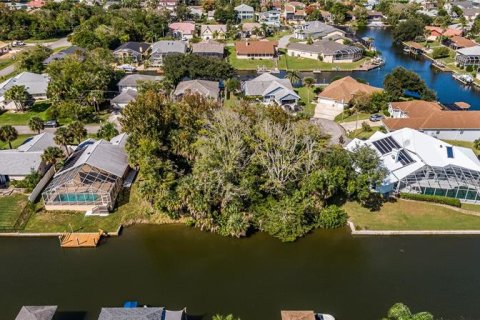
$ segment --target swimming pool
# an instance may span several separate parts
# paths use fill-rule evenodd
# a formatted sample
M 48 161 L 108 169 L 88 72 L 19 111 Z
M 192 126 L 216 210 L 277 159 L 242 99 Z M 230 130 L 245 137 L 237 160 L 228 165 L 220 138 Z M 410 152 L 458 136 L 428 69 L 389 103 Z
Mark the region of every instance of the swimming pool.
M 87 193 L 63 193 L 65 194 L 60 194 L 56 197 L 54 201 L 59 202 L 94 202 L 99 199 L 99 195 L 95 194 Z

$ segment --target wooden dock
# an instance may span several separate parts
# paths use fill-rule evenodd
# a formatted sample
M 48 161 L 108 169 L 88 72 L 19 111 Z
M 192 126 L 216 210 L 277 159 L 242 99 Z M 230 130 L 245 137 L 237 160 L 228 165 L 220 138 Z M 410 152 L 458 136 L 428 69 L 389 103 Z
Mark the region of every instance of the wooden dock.
M 97 233 L 67 233 L 59 237 L 60 241 L 60 246 L 63 248 L 90 248 L 97 247 L 104 233 L 102 230 Z

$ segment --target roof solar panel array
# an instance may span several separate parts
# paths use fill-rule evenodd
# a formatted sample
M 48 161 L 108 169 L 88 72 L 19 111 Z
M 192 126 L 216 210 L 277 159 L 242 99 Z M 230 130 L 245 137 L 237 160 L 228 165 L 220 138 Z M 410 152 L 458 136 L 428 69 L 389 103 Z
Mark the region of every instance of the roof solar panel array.
M 398 161 L 404 166 L 409 164 L 413 162 L 415 162 L 406 151 L 402 150 L 399 153 L 398 157 Z
M 376 149 L 379 150 L 382 155 L 386 154 L 392 151 L 392 149 L 399 149 L 401 148 L 399 144 L 391 137 L 387 137 L 382 139 L 375 141 L 372 142 Z

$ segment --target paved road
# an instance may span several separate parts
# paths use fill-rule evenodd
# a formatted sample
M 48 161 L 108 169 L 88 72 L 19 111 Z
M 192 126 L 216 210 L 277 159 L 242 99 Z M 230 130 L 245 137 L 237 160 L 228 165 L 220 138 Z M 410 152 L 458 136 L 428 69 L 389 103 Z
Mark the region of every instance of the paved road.
M 358 120 L 358 124 L 357 121 L 345 122 L 340 123 L 340 124 L 347 132 L 350 131 L 354 131 L 355 129 L 359 129 L 362 127 L 362 123 L 365 122 L 371 126 L 372 127 L 381 126 L 383 125 L 382 121 L 373 122 L 368 119 L 363 119 L 365 120 Z
M 0 70 L 0 77 L 2 77 L 10 74 L 15 71 L 15 64 L 11 64 L 13 65 L 10 65 L 5 68 Z
M 284 36 L 279 39 L 278 44 L 279 44 L 278 47 L 284 50 L 289 42 L 290 38 L 294 37 L 293 36 L 293 34 L 289 34 Z
M 340 144 L 340 137 L 343 136 L 343 144 L 347 144 L 349 140 L 346 135 L 345 129 L 337 123 L 331 120 L 320 118 L 312 118 L 311 121 L 316 124 L 319 125 L 322 131 L 331 136 L 331 138 L 329 144 L 331 145 L 336 144 Z
M 14 126 L 15 130 L 16 129 L 19 134 L 36 134 L 36 132 L 32 131 L 28 126 L 22 125 L 20 126 Z M 85 127 L 87 131 L 87 133 L 92 134 L 96 134 L 100 127 L 100 125 L 86 125 Z M 56 131 L 56 129 L 52 128 L 46 128 L 45 131 L 48 132 L 52 132 L 52 133 Z
M 67 37 L 59 39 L 58 40 L 50 43 L 45 43 L 45 45 L 52 49 L 56 49 L 62 47 L 68 47 L 72 45 L 67 39 Z

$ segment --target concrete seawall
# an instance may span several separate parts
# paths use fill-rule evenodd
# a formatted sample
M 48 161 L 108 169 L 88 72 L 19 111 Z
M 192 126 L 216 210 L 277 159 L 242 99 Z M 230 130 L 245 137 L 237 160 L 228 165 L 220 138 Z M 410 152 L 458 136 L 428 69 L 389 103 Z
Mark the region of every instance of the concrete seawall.
M 348 225 L 351 231 L 351 235 L 362 236 L 397 236 L 420 235 L 480 235 L 480 230 L 357 230 L 352 221 L 348 221 Z

